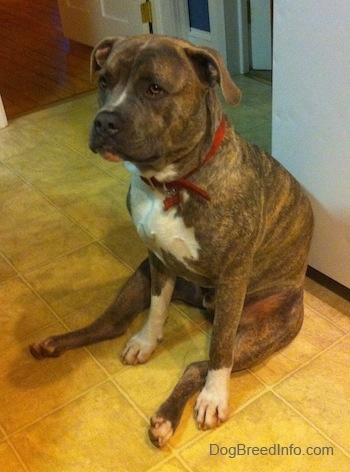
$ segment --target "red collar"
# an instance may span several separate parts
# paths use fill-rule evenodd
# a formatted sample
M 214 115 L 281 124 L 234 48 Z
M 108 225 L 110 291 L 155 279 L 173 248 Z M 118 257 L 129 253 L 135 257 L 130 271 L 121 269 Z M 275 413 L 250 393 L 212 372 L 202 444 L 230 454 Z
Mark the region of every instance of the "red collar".
M 147 184 L 157 188 L 163 188 L 166 192 L 166 196 L 164 200 L 164 211 L 167 211 L 174 206 L 178 205 L 180 202 L 180 197 L 179 190 L 184 189 L 196 194 L 205 200 L 210 201 L 210 196 L 207 191 L 192 182 L 187 180 L 192 175 L 196 172 L 211 159 L 219 147 L 225 134 L 226 124 L 225 118 L 223 117 L 220 124 L 215 133 L 212 146 L 202 163 L 196 168 L 182 178 L 171 182 L 160 182 L 153 177 L 149 179 L 142 177 L 140 178 Z

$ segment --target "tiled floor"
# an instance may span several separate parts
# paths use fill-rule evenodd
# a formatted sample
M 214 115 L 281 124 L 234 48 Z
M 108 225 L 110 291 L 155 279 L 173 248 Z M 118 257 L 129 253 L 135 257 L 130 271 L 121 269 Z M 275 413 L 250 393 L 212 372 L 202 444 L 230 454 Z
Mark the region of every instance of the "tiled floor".
M 309 280 L 307 286 L 305 323 L 299 336 L 289 347 L 255 369 L 234 375 L 231 384 L 231 417 L 223 426 L 213 431 L 201 432 L 196 429 L 192 416 L 193 398 L 187 407 L 180 428 L 164 450 L 154 449 L 147 437 L 148 418 L 174 385 L 180 373 L 189 362 L 207 357 L 209 327 L 199 312 L 179 304 L 172 306 L 164 342 L 147 365 L 129 368 L 120 362 L 119 355 L 127 337 L 67 353 L 59 359 L 36 361 L 30 356 L 27 347 L 29 343 L 48 334 L 82 326 L 102 312 L 119 286 L 130 274 L 146 252 L 133 231 L 124 203 L 128 177 L 122 166 L 105 162 L 87 150 L 88 127 L 96 108 L 94 95 L 87 95 L 64 104 L 17 119 L 0 132 L 0 460 L 2 471 L 61 472 L 136 471 L 255 471 L 350 470 L 350 386 L 349 382 L 350 340 L 349 304 L 329 294 L 327 303 L 321 298 L 322 289 Z M 270 148 L 271 87 L 253 80 L 238 76 L 237 81 L 245 92 L 242 104 L 230 114 L 240 132 L 262 146 Z M 234 446 L 245 445 L 245 453 L 234 457 Z M 142 321 L 137 319 L 129 332 L 134 332 Z M 264 448 L 259 456 L 253 447 Z

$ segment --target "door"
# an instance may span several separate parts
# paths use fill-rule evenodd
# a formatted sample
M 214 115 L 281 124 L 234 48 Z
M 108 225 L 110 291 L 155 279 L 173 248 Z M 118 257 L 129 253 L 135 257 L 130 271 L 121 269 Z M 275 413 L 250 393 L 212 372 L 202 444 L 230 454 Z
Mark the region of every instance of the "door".
M 271 21 L 271 0 L 250 0 L 251 30 L 251 45 L 252 69 L 257 70 L 272 70 L 272 43 L 271 39 L 272 34 Z
M 135 35 L 149 32 L 148 24 L 142 24 L 140 9 L 141 0 L 58 0 L 63 30 L 65 37 L 92 46 L 96 45 L 100 40 L 107 36 L 126 35 Z
M 175 28 L 173 35 L 179 36 L 197 45 L 202 45 L 211 47 L 219 51 L 226 62 L 227 62 L 226 48 L 225 5 L 226 2 L 232 3 L 231 0 L 175 0 L 160 0 L 164 3 L 171 3 L 173 12 L 173 21 Z M 161 3 L 158 1 L 154 0 L 155 3 Z

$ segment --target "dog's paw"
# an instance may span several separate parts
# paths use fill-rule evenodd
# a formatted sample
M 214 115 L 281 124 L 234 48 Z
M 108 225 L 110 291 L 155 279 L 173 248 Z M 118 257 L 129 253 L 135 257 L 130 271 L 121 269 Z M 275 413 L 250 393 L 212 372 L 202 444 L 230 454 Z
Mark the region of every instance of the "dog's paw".
M 59 349 L 55 343 L 54 337 L 49 337 L 32 344 L 29 348 L 32 356 L 39 360 L 49 357 L 57 357 L 61 355 L 64 351 L 63 349 Z
M 124 364 L 133 365 L 143 364 L 147 362 L 156 348 L 157 346 L 157 342 L 153 343 L 144 338 L 141 334 L 135 334 L 127 343 L 125 348 L 122 353 L 122 360 Z
M 174 431 L 171 423 L 169 420 L 165 420 L 162 416 L 153 415 L 150 420 L 149 437 L 153 444 L 157 447 L 163 447 L 169 440 L 173 435 Z
M 219 426 L 228 419 L 229 413 L 228 401 L 226 399 L 224 395 L 223 397 L 209 391 L 204 387 L 197 399 L 194 412 L 198 428 L 204 431 L 208 429 L 212 429 Z

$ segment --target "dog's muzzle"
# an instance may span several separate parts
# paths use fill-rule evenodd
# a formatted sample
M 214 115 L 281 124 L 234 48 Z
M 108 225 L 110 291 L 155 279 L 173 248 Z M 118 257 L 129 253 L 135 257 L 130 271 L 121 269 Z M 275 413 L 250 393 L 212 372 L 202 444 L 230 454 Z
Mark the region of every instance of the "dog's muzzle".
M 100 136 L 110 138 L 108 137 L 113 137 L 117 134 L 120 129 L 122 125 L 121 119 L 116 113 L 107 111 L 100 111 L 96 116 L 93 124 L 95 133 Z
M 104 156 L 107 152 L 119 154 L 118 150 L 116 149 L 120 130 L 123 128 L 123 121 L 117 113 L 108 111 L 101 111 L 97 113 L 91 128 L 90 139 L 90 147 L 93 152 L 98 153 Z

